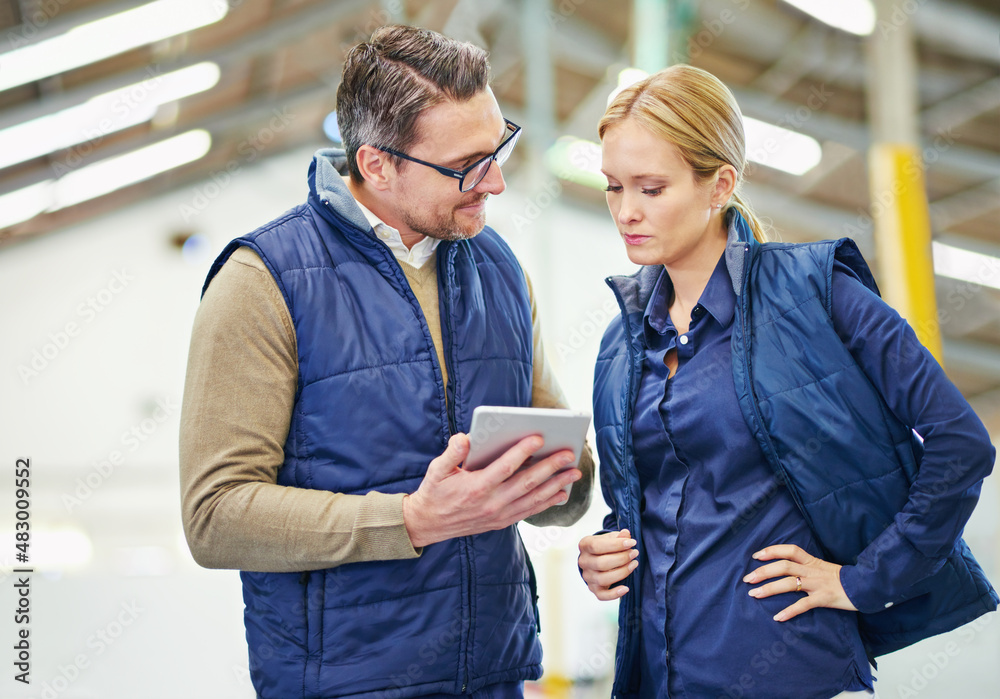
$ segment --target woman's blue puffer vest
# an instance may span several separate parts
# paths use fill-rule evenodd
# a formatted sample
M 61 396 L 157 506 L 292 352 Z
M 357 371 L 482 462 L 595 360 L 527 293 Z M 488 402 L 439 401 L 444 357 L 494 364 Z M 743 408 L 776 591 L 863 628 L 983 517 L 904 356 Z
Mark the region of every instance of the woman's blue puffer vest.
M 472 410 L 480 404 L 526 406 L 531 403 L 532 329 L 529 296 L 523 271 L 507 245 L 489 227 L 471 240 L 441 243 L 437 254 L 442 332 L 449 378 L 447 395 L 429 331 L 418 303 L 390 250 L 376 238 L 336 172 L 343 163 L 342 151 L 319 151 L 310 170 L 310 202 L 230 244 L 215 263 L 209 281 L 238 245 L 254 248 L 273 274 L 291 312 L 297 340 L 299 383 L 278 484 L 352 494 L 414 492 L 431 461 L 444 451 L 451 433 L 468 430 Z M 258 695 L 265 699 L 336 697 L 406 697 L 437 693 L 469 693 L 489 684 L 539 678 L 541 671 L 533 572 L 515 526 L 427 546 L 416 559 L 355 563 L 303 574 L 242 572 L 251 674 Z
M 910 428 L 897 421 L 836 334 L 830 316 L 830 282 L 834 259 L 848 265 L 877 294 L 876 283 L 853 242 L 847 239 L 807 244 L 757 244 L 742 217 L 732 210 L 726 260 L 738 299 L 732 338 L 732 369 L 744 418 L 775 470 L 784 482 L 831 561 L 851 565 L 866 546 L 893 525 L 893 518 L 906 502 L 921 453 Z M 632 276 L 608 278 L 623 312 L 605 332 L 595 370 L 594 415 L 603 494 L 613 513 L 605 522 L 606 529 L 629 529 L 635 539 L 641 537 L 639 505 L 641 495 L 632 452 L 631 426 L 643 360 L 642 316 L 662 267 L 644 267 Z M 941 568 L 884 611 L 859 615 L 860 632 L 872 659 L 959 626 L 997 608 L 998 597 L 962 539 L 957 542 Z M 631 591 L 621 601 L 614 695 L 625 698 L 637 692 L 640 565 L 624 583 Z

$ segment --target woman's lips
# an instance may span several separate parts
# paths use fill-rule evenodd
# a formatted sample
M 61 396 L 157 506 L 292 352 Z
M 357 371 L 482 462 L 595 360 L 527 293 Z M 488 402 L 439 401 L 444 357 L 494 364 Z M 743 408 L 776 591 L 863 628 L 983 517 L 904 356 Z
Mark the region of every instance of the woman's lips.
M 623 234 L 623 238 L 627 245 L 638 245 L 649 239 L 649 236 L 635 235 Z

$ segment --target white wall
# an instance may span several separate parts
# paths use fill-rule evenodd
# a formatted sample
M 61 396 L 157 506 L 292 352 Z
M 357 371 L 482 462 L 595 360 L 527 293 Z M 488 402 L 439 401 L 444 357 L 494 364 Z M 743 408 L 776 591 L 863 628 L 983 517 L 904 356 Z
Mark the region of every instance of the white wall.
M 0 251 L 0 291 L 5 299 L 2 314 L 5 341 L 0 344 L 0 465 L 0 563 L 12 565 L 14 509 L 11 472 L 16 457 L 32 458 L 32 561 L 46 569 L 33 577 L 32 686 L 27 689 L 12 681 L 5 651 L 0 697 L 253 697 L 247 674 L 238 573 L 200 569 L 191 559 L 181 533 L 177 463 L 179 412 L 191 325 L 209 262 L 230 238 L 253 229 L 304 199 L 310 149 L 246 168 L 221 192 L 210 183 L 170 193 L 64 231 Z M 80 557 L 78 542 L 61 551 L 45 534 L 70 529 L 89 536 L 93 551 L 85 565 L 44 565 L 44 559 Z M 191 262 L 167 241 L 174 232 L 193 227 L 208 239 L 206 254 Z M 0 583 L 0 609 L 14 609 L 13 576 Z M 5 612 L 0 641 L 6 649 L 13 626 Z

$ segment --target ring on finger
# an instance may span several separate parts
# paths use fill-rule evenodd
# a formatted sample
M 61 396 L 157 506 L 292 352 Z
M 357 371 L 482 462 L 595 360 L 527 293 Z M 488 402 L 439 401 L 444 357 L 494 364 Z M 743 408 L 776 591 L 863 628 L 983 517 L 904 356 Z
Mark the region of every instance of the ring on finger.
M 796 582 L 795 592 L 800 592 L 802 589 L 802 581 L 800 576 L 796 576 L 795 578 Z

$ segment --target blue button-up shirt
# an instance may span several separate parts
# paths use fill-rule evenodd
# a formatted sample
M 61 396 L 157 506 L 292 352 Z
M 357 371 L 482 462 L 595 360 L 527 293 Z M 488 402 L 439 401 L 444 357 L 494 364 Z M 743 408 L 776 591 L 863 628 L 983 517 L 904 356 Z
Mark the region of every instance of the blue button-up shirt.
M 692 314 L 689 332 L 679 336 L 668 312 L 673 287 L 666 272 L 661 274 L 644 316 L 644 334 L 647 347 L 633 425 L 635 459 L 643 495 L 641 506 L 643 573 L 641 584 L 641 693 L 643 697 L 829 698 L 845 690 L 871 689 L 873 682 L 854 612 L 817 608 L 783 623 L 772 617 L 806 593 L 787 593 L 763 599 L 750 598 L 743 576 L 763 563 L 750 559 L 753 553 L 771 544 L 794 544 L 821 558 L 822 552 L 786 488 L 777 479 L 745 423 L 737 399 L 731 368 L 731 335 L 736 299 L 723 255 Z M 663 359 L 676 349 L 678 369 L 671 378 Z M 856 279 L 849 293 L 869 293 Z M 851 273 L 839 267 L 835 276 L 846 278 Z

